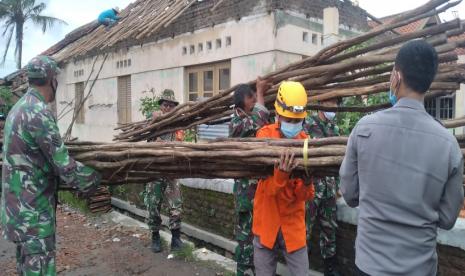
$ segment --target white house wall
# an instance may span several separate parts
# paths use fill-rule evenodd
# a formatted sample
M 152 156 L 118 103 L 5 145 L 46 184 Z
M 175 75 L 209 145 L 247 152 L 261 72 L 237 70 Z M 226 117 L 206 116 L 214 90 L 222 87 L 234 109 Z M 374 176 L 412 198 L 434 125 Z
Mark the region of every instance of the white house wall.
M 457 118 L 465 116 L 465 84 L 461 84 L 460 89 L 456 94 L 456 97 L 455 102 L 456 100 L 455 117 Z M 455 134 L 465 134 L 464 126 L 460 128 L 456 129 Z M 465 55 L 461 55 L 458 62 L 461 63 L 465 64 Z
M 231 59 L 231 83 L 235 84 L 247 82 L 254 79 L 258 76 L 262 76 L 266 74 L 270 73 L 281 67 L 288 65 L 290 63 L 298 61 L 302 59 L 302 55 L 289 53 L 285 52 L 275 51 L 272 51 L 258 54 L 239 57 Z

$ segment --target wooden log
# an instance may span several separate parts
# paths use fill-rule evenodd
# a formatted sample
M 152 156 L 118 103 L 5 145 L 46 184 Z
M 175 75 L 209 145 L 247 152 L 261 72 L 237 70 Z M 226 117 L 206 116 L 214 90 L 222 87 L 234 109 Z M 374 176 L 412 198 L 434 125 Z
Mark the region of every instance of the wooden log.
M 453 128 L 465 126 L 465 117 L 461 117 L 459 118 L 443 121 L 443 125 L 447 128 Z
M 407 33 L 391 39 L 372 44 L 366 47 L 343 54 L 334 57 L 330 59 L 325 62 L 327 64 L 335 63 L 364 54 L 372 51 L 377 50 L 391 46 L 421 37 L 429 36 L 444 33 L 449 30 L 459 28 L 461 23 L 459 19 L 456 19 L 451 21 L 430 27 L 425 28 L 415 32 Z

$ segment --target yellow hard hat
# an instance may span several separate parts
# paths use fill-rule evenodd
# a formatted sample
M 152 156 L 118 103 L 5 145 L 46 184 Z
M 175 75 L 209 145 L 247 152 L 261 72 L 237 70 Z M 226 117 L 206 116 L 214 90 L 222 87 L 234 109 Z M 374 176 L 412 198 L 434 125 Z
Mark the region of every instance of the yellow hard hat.
M 280 84 L 275 103 L 275 108 L 278 115 L 289 118 L 305 118 L 307 114 L 306 110 L 307 100 L 307 93 L 301 82 L 285 81 Z

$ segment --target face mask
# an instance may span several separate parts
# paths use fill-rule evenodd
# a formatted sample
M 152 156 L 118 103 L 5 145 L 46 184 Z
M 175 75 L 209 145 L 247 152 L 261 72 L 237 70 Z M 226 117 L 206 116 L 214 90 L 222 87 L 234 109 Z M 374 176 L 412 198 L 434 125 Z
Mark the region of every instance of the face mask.
M 326 118 L 327 119 L 330 121 L 333 121 L 336 115 L 336 113 L 334 112 L 324 112 L 324 115 Z
M 397 101 L 397 97 L 392 90 L 393 89 L 390 89 L 389 94 L 389 99 L 392 106 L 394 106 L 395 105 Z
M 280 127 L 281 131 L 286 138 L 293 138 L 299 134 L 302 130 L 303 126 L 302 127 L 302 122 L 295 123 L 290 123 L 283 121 L 282 121 L 280 125 Z

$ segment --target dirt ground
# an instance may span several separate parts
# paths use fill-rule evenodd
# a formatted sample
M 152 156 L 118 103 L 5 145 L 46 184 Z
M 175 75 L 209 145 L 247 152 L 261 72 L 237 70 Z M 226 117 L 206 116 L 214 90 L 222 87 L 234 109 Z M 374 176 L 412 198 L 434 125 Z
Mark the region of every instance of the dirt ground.
M 178 275 L 182 276 L 187 275 L 223 275 L 222 270 L 206 263 L 196 262 L 187 262 L 181 258 L 167 259 L 168 253 L 166 248 L 163 253 L 153 254 L 149 248 L 150 239 L 148 231 L 134 228 L 123 227 L 105 219 L 105 216 L 99 217 L 87 217 L 66 207 L 60 206 L 57 212 L 57 270 L 59 275 Z M 0 237 L 0 266 L 2 270 L 1 275 L 16 275 L 15 266 L 15 246 Z

